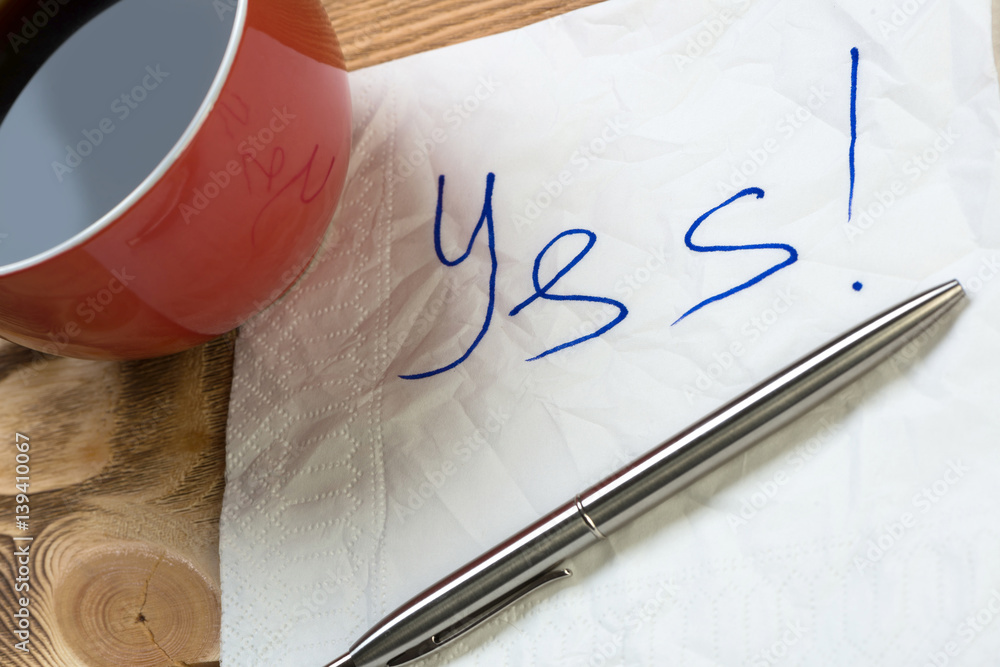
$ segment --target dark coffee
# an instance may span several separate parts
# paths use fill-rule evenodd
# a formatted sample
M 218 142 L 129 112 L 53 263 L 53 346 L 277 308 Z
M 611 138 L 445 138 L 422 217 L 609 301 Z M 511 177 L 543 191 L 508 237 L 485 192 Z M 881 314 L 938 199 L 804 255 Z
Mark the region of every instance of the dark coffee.
M 4 53 L 0 63 L 3 96 L 0 100 L 0 253 L 0 266 L 32 257 L 66 241 L 108 213 L 154 171 L 194 119 L 218 71 L 233 28 L 236 0 L 121 0 L 95 9 L 89 2 L 90 17 L 73 6 L 86 0 L 37 0 L 31 4 L 20 3 L 20 13 L 6 12 L 3 23 Z

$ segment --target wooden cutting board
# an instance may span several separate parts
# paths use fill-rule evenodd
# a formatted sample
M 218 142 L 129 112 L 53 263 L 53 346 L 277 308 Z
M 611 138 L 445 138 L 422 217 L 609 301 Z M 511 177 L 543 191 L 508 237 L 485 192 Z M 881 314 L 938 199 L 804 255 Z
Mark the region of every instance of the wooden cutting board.
M 184 353 L 150 361 L 116 363 L 75 360 L 48 356 L 0 341 L 0 665 L 23 667 L 141 667 L 218 665 L 221 622 L 218 541 L 224 475 L 225 431 L 236 333 Z M 419 52 L 515 28 L 595 2 L 591 0 L 480 0 L 393 0 L 347 1 L 323 0 L 352 70 Z M 27 437 L 30 473 L 27 531 L 17 527 L 15 476 L 18 434 Z M 11 621 L 22 596 L 29 599 L 29 652 L 18 651 Z M 29 555 L 15 555 L 15 549 L 26 547 Z M 30 591 L 14 590 L 26 582 Z

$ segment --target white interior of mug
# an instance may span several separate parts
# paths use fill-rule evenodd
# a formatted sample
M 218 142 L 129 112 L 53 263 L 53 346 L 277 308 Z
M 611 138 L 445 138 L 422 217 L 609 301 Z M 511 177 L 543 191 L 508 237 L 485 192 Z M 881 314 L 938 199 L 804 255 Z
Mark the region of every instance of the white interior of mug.
M 30 78 L 0 122 L 0 275 L 17 271 L 47 260 L 99 232 L 140 199 L 165 173 L 197 133 L 215 103 L 232 66 L 246 19 L 246 0 L 117 0 L 66 37 Z M 8 47 L 16 51 L 31 47 L 66 8 L 54 0 L 48 12 L 30 12 Z

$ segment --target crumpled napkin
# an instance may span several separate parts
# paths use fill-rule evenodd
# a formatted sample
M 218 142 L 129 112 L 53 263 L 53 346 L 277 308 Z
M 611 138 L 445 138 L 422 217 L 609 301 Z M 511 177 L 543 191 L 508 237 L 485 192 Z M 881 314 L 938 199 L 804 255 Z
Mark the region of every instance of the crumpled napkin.
M 614 0 L 518 30 L 352 73 L 355 150 L 345 193 L 320 258 L 284 298 L 245 326 L 238 343 L 228 433 L 227 484 L 221 528 L 224 665 L 324 665 L 400 603 L 779 368 L 884 308 L 953 277 L 964 281 L 971 303 L 859 383 L 570 563 L 574 578 L 524 601 L 425 663 L 429 665 L 983 665 L 1000 655 L 1000 513 L 994 489 L 1000 470 L 1000 278 L 998 209 L 1000 109 L 987 3 L 961 0 L 812 3 L 772 0 L 719 3 Z

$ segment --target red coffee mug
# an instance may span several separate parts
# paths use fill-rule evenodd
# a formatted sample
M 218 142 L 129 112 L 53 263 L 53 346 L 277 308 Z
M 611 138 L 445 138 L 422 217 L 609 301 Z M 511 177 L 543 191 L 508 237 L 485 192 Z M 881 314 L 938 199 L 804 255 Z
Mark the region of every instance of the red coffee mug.
M 0 180 L 7 185 L 0 195 L 0 337 L 57 356 L 103 359 L 128 359 L 160 356 L 195 346 L 230 330 L 278 298 L 302 274 L 319 247 L 341 194 L 347 171 L 351 124 L 348 83 L 340 48 L 320 0 L 126 0 L 83 3 L 70 0 L 17 0 L 0 6 L 0 35 L 7 36 L 0 62 L 0 79 L 6 82 L 0 95 Z

